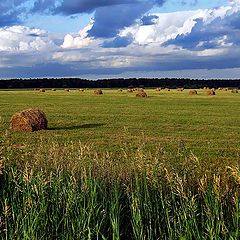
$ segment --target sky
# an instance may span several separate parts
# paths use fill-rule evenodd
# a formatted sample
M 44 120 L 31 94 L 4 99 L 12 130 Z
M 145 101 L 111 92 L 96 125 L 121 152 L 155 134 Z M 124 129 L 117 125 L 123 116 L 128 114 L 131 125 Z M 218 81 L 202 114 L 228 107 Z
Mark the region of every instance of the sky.
M 92 79 L 111 78 L 150 77 L 183 77 L 203 79 L 220 78 L 240 78 L 240 0 L 0 0 L 0 78 L 4 79 L 11 78 L 69 77 L 78 77 Z

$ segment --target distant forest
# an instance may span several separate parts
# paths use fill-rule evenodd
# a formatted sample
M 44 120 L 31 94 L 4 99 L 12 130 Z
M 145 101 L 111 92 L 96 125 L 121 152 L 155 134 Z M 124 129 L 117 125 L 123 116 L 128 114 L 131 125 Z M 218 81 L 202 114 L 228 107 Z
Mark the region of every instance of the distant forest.
M 77 78 L 44 78 L 40 79 L 20 79 L 0 80 L 0 89 L 7 89 L 46 88 L 123 88 L 144 87 L 155 88 L 153 87 L 172 88 L 201 88 L 205 87 L 214 88 L 222 88 L 226 87 L 233 88 L 240 88 L 240 79 L 234 80 L 231 79 L 227 80 L 220 80 L 216 79 L 212 80 L 203 80 L 168 78 L 163 78 L 159 79 L 155 78 L 151 79 L 152 78 L 135 78 L 123 79 L 125 78 L 113 79 L 89 80 Z

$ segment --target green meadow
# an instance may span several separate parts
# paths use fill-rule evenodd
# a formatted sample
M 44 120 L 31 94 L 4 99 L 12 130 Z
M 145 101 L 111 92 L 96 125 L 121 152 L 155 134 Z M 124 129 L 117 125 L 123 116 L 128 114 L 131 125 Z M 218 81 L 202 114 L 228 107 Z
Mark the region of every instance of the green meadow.
M 0 91 L 0 235 L 1 239 L 176 239 L 240 239 L 240 203 L 239 199 L 240 169 L 240 94 L 222 90 L 216 90 L 216 96 L 207 96 L 206 90 L 200 89 L 197 95 L 189 95 L 189 89 L 180 92 L 175 89 L 157 91 L 153 89 L 146 89 L 148 98 L 139 98 L 125 89 L 121 92 L 116 89 L 103 89 L 103 95 L 94 95 L 92 88 L 81 92 L 77 90 L 66 91 L 57 89 L 57 91 L 40 92 L 31 90 Z M 48 130 L 29 133 L 18 133 L 9 131 L 9 122 L 13 114 L 29 107 L 36 107 L 45 112 L 48 120 Z

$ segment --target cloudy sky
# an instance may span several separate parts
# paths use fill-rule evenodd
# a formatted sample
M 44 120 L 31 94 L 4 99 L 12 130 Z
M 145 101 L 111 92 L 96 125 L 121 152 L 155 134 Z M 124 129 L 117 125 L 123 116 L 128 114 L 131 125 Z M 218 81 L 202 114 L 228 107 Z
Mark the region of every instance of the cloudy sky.
M 240 78 L 240 0 L 4 0 L 0 0 L 0 78 L 65 77 L 73 76 L 89 78 L 124 77 L 180 77 L 203 78 Z

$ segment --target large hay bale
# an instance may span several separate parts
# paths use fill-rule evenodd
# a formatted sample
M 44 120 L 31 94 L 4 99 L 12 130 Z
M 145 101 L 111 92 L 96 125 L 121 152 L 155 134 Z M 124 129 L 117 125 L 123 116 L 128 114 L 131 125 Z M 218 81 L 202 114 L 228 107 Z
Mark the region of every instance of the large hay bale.
M 96 89 L 95 91 L 94 89 L 94 94 L 97 95 L 102 95 L 103 93 L 104 92 L 100 89 Z
M 136 93 L 136 97 L 143 97 L 143 98 L 147 97 L 147 93 L 145 91 L 141 90 Z
M 197 95 L 198 94 L 197 90 L 190 90 L 189 93 L 189 95 Z
M 48 121 L 47 120 L 45 113 L 40 110 L 36 108 L 31 108 L 24 110 L 13 115 L 10 121 L 10 129 L 14 131 L 27 132 L 31 132 L 41 130 L 46 130 L 47 128 Z
M 212 90 L 208 90 L 210 91 L 207 91 L 207 95 L 209 96 L 213 96 L 216 95 L 216 92 Z

